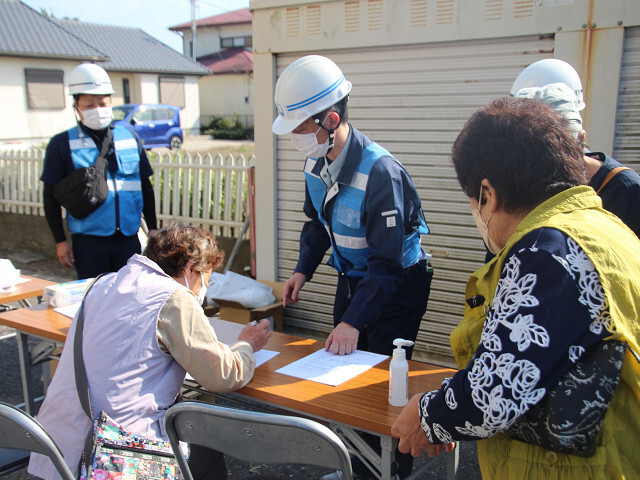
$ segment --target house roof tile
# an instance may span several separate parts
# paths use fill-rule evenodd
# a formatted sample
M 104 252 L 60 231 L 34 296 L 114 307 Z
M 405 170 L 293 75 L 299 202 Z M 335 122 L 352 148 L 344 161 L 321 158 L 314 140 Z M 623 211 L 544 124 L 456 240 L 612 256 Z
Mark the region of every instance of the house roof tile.
M 253 53 L 243 48 L 230 48 L 206 56 L 200 57 L 197 60 L 204 65 L 215 74 L 253 72 Z
M 137 28 L 115 26 L 95 24 L 70 20 L 56 20 L 57 24 L 77 37 L 98 46 L 109 55 L 110 60 L 101 64 L 106 70 L 184 74 L 206 75 L 211 72 L 204 66 L 186 57 L 159 41 L 142 30 Z
M 196 20 L 196 27 L 213 27 L 226 25 L 245 24 L 251 24 L 252 20 L 252 15 L 250 9 L 246 8 Z M 169 30 L 175 31 L 179 31 L 191 28 L 191 22 L 184 23 L 169 27 Z
M 108 55 L 91 44 L 65 30 L 53 20 L 46 17 L 25 4 L 18 0 L 0 0 L 0 55 L 23 56 L 100 61 L 108 60 Z

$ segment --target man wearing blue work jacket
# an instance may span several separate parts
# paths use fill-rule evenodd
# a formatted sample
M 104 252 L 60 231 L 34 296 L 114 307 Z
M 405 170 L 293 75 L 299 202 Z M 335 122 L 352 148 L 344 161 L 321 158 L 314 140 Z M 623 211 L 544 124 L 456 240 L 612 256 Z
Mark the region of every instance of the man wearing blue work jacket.
M 312 276 L 329 247 L 333 249 L 329 264 L 339 272 L 334 308 L 334 328 L 327 339 L 325 348 L 339 355 L 349 354 L 358 349 L 390 355 L 393 348 L 392 341 L 399 337 L 415 341 L 421 320 L 426 308 L 433 272 L 428 262 L 429 257 L 420 246 L 420 236 L 429 232 L 421 207 L 420 199 L 408 172 L 391 154 L 347 123 L 347 101 L 351 85 L 334 62 L 322 56 L 312 55 L 297 59 L 283 71 L 276 85 L 275 98 L 278 114 L 272 125 L 273 133 L 280 135 L 289 133 L 297 149 L 307 157 L 304 169 L 306 185 L 304 211 L 308 218 L 301 232 L 299 258 L 294 274 L 284 283 L 283 305 L 297 302 L 299 291 Z
M 306 156 L 304 212 L 309 219 L 301 231 L 299 260 L 293 274 L 285 283 L 283 289 L 283 305 L 297 302 L 300 290 L 311 278 L 330 246 L 333 250 L 329 263 L 339 274 L 333 311 L 334 328 L 326 340 L 325 349 L 340 355 L 350 354 L 357 349 L 391 355 L 395 337 L 415 341 L 427 304 L 433 272 L 428 262 L 430 257 L 421 247 L 420 236 L 429 232 L 415 187 L 407 171 L 390 153 L 347 123 L 347 102 L 351 84 L 332 60 L 321 56 L 311 55 L 296 60 L 283 71 L 276 84 L 275 99 L 278 115 L 271 128 L 276 135 L 289 134 L 296 148 Z M 412 457 L 396 452 L 397 474 L 403 479 L 412 472 Z M 353 458 L 354 478 L 369 478 L 370 473 L 358 459 Z M 323 480 L 341 480 L 341 471 L 322 476 Z M 363 433 L 374 449 L 380 446 Z M 412 348 L 407 348 L 407 357 L 411 358 Z
M 56 255 L 62 265 L 69 268 L 74 266 L 79 279 L 94 277 L 102 273 L 118 271 L 132 255 L 141 252 L 141 245 L 137 235 L 143 214 L 151 235 L 157 227 L 154 193 L 150 178 L 153 172 L 140 139 L 132 130 L 122 126 L 112 126 L 111 95 L 115 93 L 109 75 L 101 66 L 90 63 L 84 63 L 74 67 L 69 76 L 69 92 L 73 97 L 73 107 L 77 120 L 75 126 L 52 137 L 47 146 L 41 178 L 43 182 L 43 203 L 46 219 L 56 243 Z M 66 219 L 72 242 L 68 242 L 63 225 L 61 205 L 54 193 L 56 185 L 76 169 L 94 166 L 105 142 L 106 148 L 108 196 L 98 208 L 84 218 L 77 218 L 67 212 Z

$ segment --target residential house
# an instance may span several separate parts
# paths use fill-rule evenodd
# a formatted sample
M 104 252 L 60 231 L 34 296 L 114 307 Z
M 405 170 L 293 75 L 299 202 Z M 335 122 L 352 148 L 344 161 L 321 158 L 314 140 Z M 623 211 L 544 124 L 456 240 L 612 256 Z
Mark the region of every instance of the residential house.
M 413 357 L 452 364 L 449 334 L 463 316 L 465 286 L 470 274 L 483 265 L 485 249 L 470 212 L 468 199 L 460 190 L 450 160 L 451 146 L 467 118 L 482 105 L 495 98 L 509 94 L 513 81 L 523 68 L 538 60 L 555 56 L 572 64 L 582 77 L 587 108 L 582 112 L 590 146 L 640 170 L 640 11 L 637 0 L 507 0 L 491 1 L 451 0 L 291 0 L 286 1 L 252 0 L 254 68 L 254 95 L 264 101 L 255 103 L 255 148 L 261 154 L 256 166 L 256 201 L 257 273 L 264 280 L 286 280 L 292 273 L 298 257 L 300 229 L 306 219 L 301 209 L 304 196 L 303 160 L 286 136 L 275 137 L 270 130 L 276 112 L 272 100 L 278 75 L 294 60 L 308 54 L 322 54 L 334 60 L 353 84 L 349 102 L 349 120 L 364 133 L 394 154 L 410 173 L 419 192 L 431 233 L 422 238 L 423 247 L 433 255 L 434 276 L 428 307 L 419 332 Z M 284 319 L 288 332 L 298 329 L 329 332 L 333 326 L 332 311 L 336 274 L 328 266 L 320 266 L 298 303 L 285 309 Z
M 196 20 L 196 60 L 208 68 L 214 75 L 199 78 L 201 116 L 203 125 L 211 121 L 213 117 L 238 118 L 246 125 L 253 125 L 253 63 L 252 40 L 252 18 L 250 10 L 247 8 Z M 186 56 L 192 55 L 193 47 L 191 22 L 169 27 L 170 30 L 181 33 L 183 37 L 183 50 Z
M 0 0 L 0 103 L 3 107 L 3 114 L 0 118 L 0 148 L 24 148 L 36 145 L 44 145 L 52 135 L 73 125 L 75 116 L 72 107 L 72 98 L 68 95 L 67 78 L 72 69 L 81 62 L 96 62 L 109 72 L 116 92 L 113 98 L 114 106 L 128 101 L 136 103 L 172 103 L 182 107 L 181 120 L 185 133 L 199 133 L 199 105 L 198 76 L 211 74 L 207 68 L 183 56 L 139 29 L 99 25 L 69 20 L 57 20 L 45 16 L 18 0 Z

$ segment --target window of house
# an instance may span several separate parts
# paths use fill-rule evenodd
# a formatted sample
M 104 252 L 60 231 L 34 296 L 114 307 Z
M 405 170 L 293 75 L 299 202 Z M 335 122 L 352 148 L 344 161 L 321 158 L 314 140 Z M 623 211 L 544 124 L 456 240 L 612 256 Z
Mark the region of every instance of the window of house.
M 64 85 L 63 80 L 64 72 L 61 70 L 39 69 L 25 69 L 26 87 L 28 108 L 35 110 L 62 109 L 65 107 Z
M 128 78 L 123 78 L 122 83 L 123 81 L 123 100 L 125 104 L 127 104 L 131 103 L 130 100 L 130 83 Z
M 160 78 L 160 103 L 177 106 L 181 108 L 185 107 L 184 77 L 162 76 Z
M 221 37 L 221 48 L 244 47 L 252 47 L 252 36 L 241 36 L 237 37 Z

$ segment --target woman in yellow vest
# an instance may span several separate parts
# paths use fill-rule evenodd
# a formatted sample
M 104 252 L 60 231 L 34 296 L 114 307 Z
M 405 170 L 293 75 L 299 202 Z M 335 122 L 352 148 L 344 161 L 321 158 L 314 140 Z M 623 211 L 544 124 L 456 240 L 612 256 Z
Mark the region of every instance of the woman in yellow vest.
M 464 318 L 451 335 L 451 346 L 460 370 L 437 390 L 414 396 L 400 414 L 391 432 L 399 438 L 399 451 L 434 456 L 457 440 L 477 440 L 479 465 L 484 479 L 640 479 L 640 364 L 635 353 L 640 351 L 640 240 L 616 217 L 603 209 L 600 198 L 586 185 L 581 148 L 549 106 L 538 100 L 503 98 L 485 105 L 468 120 L 453 146 L 452 159 L 461 188 L 469 198 L 473 217 L 485 243 L 497 256 L 472 275 L 467 285 Z M 574 393 L 575 407 L 566 420 L 546 427 L 554 441 L 575 442 L 584 430 L 597 431 L 593 451 L 582 456 L 543 442 L 544 448 L 528 437 L 516 436 L 519 428 L 531 426 L 527 415 L 544 410 L 548 392 L 566 378 L 567 372 L 601 346 L 620 345 L 621 370 L 619 382 L 601 372 L 594 376 L 593 390 L 609 381 L 613 395 L 607 408 L 605 402 L 587 400 Z M 600 411 L 605 413 L 603 421 L 591 420 Z

